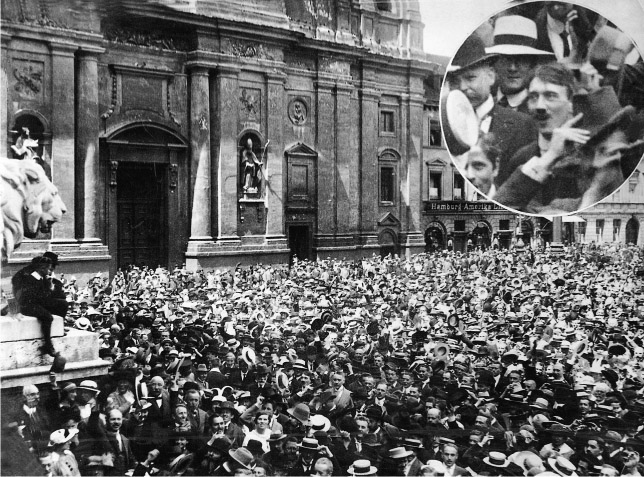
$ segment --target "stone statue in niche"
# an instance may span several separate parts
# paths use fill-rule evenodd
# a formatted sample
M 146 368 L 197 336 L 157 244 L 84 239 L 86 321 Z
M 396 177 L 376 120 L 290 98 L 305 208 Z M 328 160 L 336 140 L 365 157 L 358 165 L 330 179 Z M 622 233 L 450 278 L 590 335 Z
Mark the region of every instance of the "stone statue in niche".
M 259 160 L 253 150 L 253 144 L 252 139 L 249 138 L 244 149 L 241 153 L 241 162 L 242 184 L 244 195 L 256 194 L 260 194 L 263 174 L 262 168 L 264 164 L 261 160 Z

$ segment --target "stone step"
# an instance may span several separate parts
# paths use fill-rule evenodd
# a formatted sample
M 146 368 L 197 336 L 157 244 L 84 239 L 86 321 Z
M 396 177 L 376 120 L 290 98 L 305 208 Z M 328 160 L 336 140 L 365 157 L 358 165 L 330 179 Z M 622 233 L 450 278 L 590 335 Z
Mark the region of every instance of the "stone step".
M 53 358 L 47 355 L 43 357 L 38 349 L 45 341 L 41 339 L 20 340 L 3 343 L 0 352 L 0 371 L 13 370 L 29 367 L 51 366 Z M 99 342 L 99 337 L 96 333 L 74 329 L 70 329 L 66 336 L 57 337 L 52 340 L 57 351 L 70 363 L 77 363 L 98 360 Z
M 4 316 L 0 316 L 0 343 L 37 339 L 42 339 L 43 336 L 40 323 L 36 317 L 19 314 Z M 62 337 L 64 334 L 64 321 L 62 317 L 54 315 L 54 319 L 51 332 L 53 337 Z
M 0 384 L 2 389 L 7 389 L 21 387 L 30 384 L 38 385 L 50 382 L 49 374 L 51 363 L 44 366 L 33 366 L 17 369 L 0 371 Z M 57 375 L 58 382 L 83 379 L 96 379 L 101 376 L 107 374 L 109 366 L 113 363 L 100 359 L 78 362 L 67 362 L 64 372 Z

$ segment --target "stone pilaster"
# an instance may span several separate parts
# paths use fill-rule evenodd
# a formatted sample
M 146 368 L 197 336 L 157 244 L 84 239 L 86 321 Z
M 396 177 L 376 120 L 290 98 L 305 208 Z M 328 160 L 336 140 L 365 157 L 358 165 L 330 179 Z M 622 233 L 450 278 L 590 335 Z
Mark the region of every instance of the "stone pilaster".
M 400 215 L 403 219 L 403 236 L 401 242 L 407 256 L 424 251 L 424 238 L 421 228 L 421 214 L 422 204 L 421 199 L 422 157 L 423 97 L 420 92 L 413 92 L 403 97 L 403 111 L 408 120 L 402 123 L 410 125 L 406 141 L 406 160 L 401 165 L 400 176 L 403 193 L 401 199 L 405 201 L 401 205 L 406 211 Z
M 82 220 L 84 213 L 82 204 L 77 204 L 76 195 L 83 196 L 82 185 L 77 185 L 76 180 L 75 126 L 77 123 L 75 101 L 75 57 L 76 45 L 52 42 L 50 45 L 53 75 L 51 79 L 52 87 L 52 96 L 56 105 L 52 109 L 51 117 L 52 149 L 51 165 L 53 182 L 57 187 L 67 210 L 61 221 L 53 227 L 52 232 L 55 241 L 68 242 L 75 242 L 76 237 L 83 237 Z M 93 120 L 98 121 L 98 110 Z
M 271 242 L 280 241 L 286 242 L 284 227 L 284 217 L 285 175 L 283 169 L 283 159 L 281 154 L 284 149 L 283 138 L 283 117 L 285 105 L 285 96 L 284 83 L 287 77 L 281 73 L 266 73 L 268 97 L 268 111 L 266 137 L 270 142 L 267 153 L 265 172 L 267 172 L 266 197 L 267 219 L 266 226 L 266 240 Z
M 8 56 L 9 46 L 11 39 L 10 35 L 1 34 L 0 57 L 0 130 L 2 133 L 0 136 L 2 138 L 0 146 L 0 154 L 4 157 L 11 157 L 9 154 L 9 144 L 7 136 L 9 129 L 8 122 L 9 112 L 11 109 L 8 103 L 8 79 L 7 75 L 9 58 Z
M 219 137 L 219 144 L 217 161 L 218 193 L 218 228 L 217 242 L 239 243 L 240 239 L 237 232 L 238 220 L 237 188 L 238 178 L 238 154 L 236 138 L 237 134 L 238 112 L 237 102 L 240 68 L 228 67 L 218 67 L 216 76 L 218 94 L 217 98 L 219 115 L 216 135 Z
M 197 67 L 190 70 L 190 142 L 191 148 L 190 179 L 192 194 L 191 221 L 189 248 L 191 242 L 205 242 L 212 241 L 211 232 L 211 176 L 210 133 L 211 122 L 210 113 L 210 102 L 209 71 L 205 68 Z
M 359 229 L 362 236 L 363 245 L 376 245 L 378 198 L 378 130 L 379 126 L 378 115 L 378 103 L 380 96 L 378 91 L 369 86 L 364 85 L 360 91 L 361 133 L 361 148 L 359 174 L 360 194 L 360 212 Z
M 358 194 L 359 186 L 356 172 L 359 167 L 357 144 L 355 137 L 356 130 L 352 126 L 352 111 L 351 96 L 354 86 L 342 83 L 338 83 L 336 90 L 336 123 L 337 135 L 336 164 L 337 174 L 335 192 L 337 205 L 336 226 L 337 234 L 344 235 L 354 233 L 357 228 Z
M 99 155 L 98 138 L 100 130 L 99 117 L 98 78 L 98 55 L 105 50 L 101 48 L 95 48 L 89 49 L 84 47 L 78 54 L 78 62 L 75 145 L 76 149 L 76 177 L 77 199 L 76 206 L 78 217 L 77 225 L 78 237 L 82 242 L 99 242 L 101 213 L 103 209 L 100 205 L 101 196 L 98 192 L 99 188 Z M 72 99 L 74 88 L 73 83 L 71 89 Z M 58 95 L 54 94 L 54 98 L 58 101 Z M 63 70 L 54 68 L 57 73 Z M 54 167 L 54 178 L 56 171 Z
M 317 139 L 318 163 L 317 167 L 318 179 L 318 228 L 317 232 L 321 235 L 334 235 L 337 231 L 337 203 L 335 191 L 336 187 L 336 158 L 335 142 L 336 134 L 334 88 L 336 83 L 328 79 L 318 79 L 316 83 L 317 97 Z

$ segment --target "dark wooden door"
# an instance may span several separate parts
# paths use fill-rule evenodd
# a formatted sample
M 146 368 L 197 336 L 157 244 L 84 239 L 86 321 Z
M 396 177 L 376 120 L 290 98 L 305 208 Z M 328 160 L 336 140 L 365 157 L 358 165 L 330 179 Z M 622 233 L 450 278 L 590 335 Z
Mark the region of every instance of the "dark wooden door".
M 626 225 L 626 244 L 633 244 L 638 245 L 639 222 L 634 218 L 630 218 Z
M 312 254 L 311 240 L 310 235 L 310 227 L 302 225 L 288 226 L 288 238 L 291 262 L 295 256 L 299 260 L 310 259 Z
M 167 167 L 163 164 L 122 162 L 118 169 L 117 213 L 118 217 L 118 268 L 124 267 L 131 264 L 141 266 L 157 267 L 158 265 L 167 266 L 167 239 L 168 233 L 166 221 L 166 173 Z

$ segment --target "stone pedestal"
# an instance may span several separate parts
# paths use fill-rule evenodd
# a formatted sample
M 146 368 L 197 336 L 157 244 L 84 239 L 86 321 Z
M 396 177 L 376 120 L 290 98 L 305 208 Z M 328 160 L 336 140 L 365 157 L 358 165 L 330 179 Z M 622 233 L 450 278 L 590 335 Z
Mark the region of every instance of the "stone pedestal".
M 563 224 L 562 217 L 558 216 L 553 218 L 553 235 L 550 250 L 552 254 L 558 255 L 563 254 L 564 250 L 562 239 L 562 232 Z
M 40 353 L 39 348 L 43 343 L 40 324 L 35 317 L 19 314 L 0 318 L 0 387 L 4 389 L 33 384 L 49 383 L 49 371 L 53 361 L 52 357 Z M 52 340 L 56 349 L 68 361 L 64 371 L 59 376 L 59 380 L 72 380 L 105 374 L 111 363 L 98 358 L 99 345 L 97 333 L 72 329 L 65 331 L 62 317 L 55 317 L 52 326 Z

